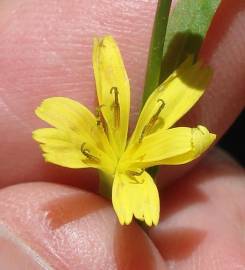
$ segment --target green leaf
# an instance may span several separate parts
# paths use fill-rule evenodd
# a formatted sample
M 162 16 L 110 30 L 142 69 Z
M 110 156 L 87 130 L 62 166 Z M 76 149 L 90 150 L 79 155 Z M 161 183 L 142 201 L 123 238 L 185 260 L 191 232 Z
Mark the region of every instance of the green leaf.
M 149 52 L 143 100 L 143 104 L 158 85 L 166 79 L 190 53 L 196 57 L 198 53 L 213 17 L 221 0 L 179 0 L 174 9 L 168 18 L 171 1 L 167 0 L 159 0 L 153 30 L 151 44 Z M 153 179 L 158 171 L 158 166 L 151 168 L 147 171 L 152 175 Z
M 159 0 L 156 12 L 151 41 L 150 49 L 149 49 L 147 69 L 146 74 L 144 91 L 143 98 L 143 105 L 149 96 L 155 89 L 159 84 L 163 51 L 165 37 L 168 20 L 169 13 L 172 0 Z
M 169 19 L 164 48 L 163 54 L 162 69 L 160 82 L 164 81 L 178 66 L 190 53 L 195 56 L 197 55 L 210 24 L 213 17 L 221 0 L 179 0 L 172 13 Z

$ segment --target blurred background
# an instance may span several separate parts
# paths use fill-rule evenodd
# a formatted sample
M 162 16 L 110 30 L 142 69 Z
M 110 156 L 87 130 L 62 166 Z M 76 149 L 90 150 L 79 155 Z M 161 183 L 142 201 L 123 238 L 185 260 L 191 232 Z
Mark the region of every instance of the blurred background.
M 228 131 L 224 137 L 220 140 L 219 145 L 233 156 L 238 162 L 245 167 L 245 110 L 243 110 L 243 111 L 240 115 L 236 121 Z

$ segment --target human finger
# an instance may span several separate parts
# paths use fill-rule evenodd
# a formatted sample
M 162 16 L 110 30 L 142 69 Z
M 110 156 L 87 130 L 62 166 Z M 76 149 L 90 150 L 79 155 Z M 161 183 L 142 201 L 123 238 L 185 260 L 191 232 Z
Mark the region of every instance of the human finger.
M 93 194 L 71 187 L 48 183 L 28 183 L 5 188 L 0 191 L 0 265 L 2 269 L 57 269 L 61 270 L 92 269 L 104 270 L 123 269 L 127 270 L 137 269 L 148 270 L 153 269 L 166 270 L 164 263 L 159 253 L 142 229 L 135 222 L 129 226 L 121 226 L 118 221 L 109 203 L 105 200 Z
M 159 226 L 150 229 L 149 235 L 165 260 L 169 269 L 188 270 L 196 269 L 207 270 L 241 269 L 245 267 L 245 257 L 244 250 L 243 229 L 245 217 L 245 201 L 244 197 L 245 187 L 245 172 L 237 163 L 221 151 L 214 150 L 210 152 L 205 159 L 198 164 L 193 170 L 163 190 L 161 194 L 161 216 Z

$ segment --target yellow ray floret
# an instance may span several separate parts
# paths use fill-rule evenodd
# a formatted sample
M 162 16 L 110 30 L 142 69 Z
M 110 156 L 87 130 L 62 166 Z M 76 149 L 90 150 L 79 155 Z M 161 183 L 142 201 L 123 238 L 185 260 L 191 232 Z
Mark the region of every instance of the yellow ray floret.
M 101 110 L 108 126 L 108 137 L 111 144 L 118 156 L 124 151 L 127 141 L 128 123 L 129 119 L 130 97 L 130 87 L 127 75 L 119 49 L 115 41 L 112 37 L 109 36 L 101 39 L 96 38 L 94 39 L 93 60 L 94 75 L 95 77 L 98 100 Z
M 132 220 L 133 216 L 138 219 L 144 221 L 149 226 L 153 225 L 157 225 L 159 218 L 159 213 L 160 209 L 159 202 L 159 198 L 157 188 L 153 180 L 149 174 L 145 172 L 139 175 L 131 170 L 126 173 L 117 173 L 114 180 L 112 192 L 112 198 L 113 206 L 118 216 L 119 220 L 121 224 L 130 224 Z
M 157 88 L 148 99 L 141 113 L 134 132 L 129 141 L 127 140 L 130 100 L 130 89 L 129 82 L 120 52 L 114 39 L 110 35 L 103 38 L 94 40 L 93 63 L 99 105 L 95 115 L 80 103 L 65 97 L 56 97 L 45 99 L 36 110 L 36 115 L 53 127 L 38 129 L 33 132 L 33 138 L 40 144 L 45 160 L 58 165 L 71 168 L 78 168 L 93 167 L 103 172 L 111 180 L 101 179 L 112 193 L 113 206 L 121 224 L 130 224 L 133 218 L 143 221 L 149 226 L 158 224 L 159 219 L 160 207 L 158 191 L 153 179 L 144 169 L 157 165 L 174 165 L 187 163 L 199 157 L 213 142 L 216 136 L 208 131 L 206 127 L 199 125 L 195 128 L 181 127 L 171 128 L 201 97 L 211 77 L 211 72 L 209 68 L 205 67 L 199 62 L 192 64 L 191 56 Z
M 142 143 L 135 144 L 127 148 L 122 158 L 125 167 L 131 166 L 141 168 L 146 168 L 151 167 L 157 165 L 172 165 L 183 164 L 191 161 L 195 159 L 201 155 L 210 145 L 214 140 L 216 136 L 212 134 L 204 127 L 199 125 L 195 128 L 180 127 L 163 130 L 158 131 L 147 136 L 143 139 Z M 160 149 L 164 149 L 164 151 L 160 151 Z
M 175 124 L 184 114 L 190 110 L 203 94 L 212 74 L 210 69 L 202 66 L 200 62 L 192 65 L 192 58 L 188 57 L 186 61 L 174 72 L 170 75 L 168 79 L 159 86 L 149 97 L 141 113 L 131 140 L 133 142 L 137 141 L 143 134 L 143 136 L 153 132 L 159 129 L 167 129 Z M 154 126 L 150 127 L 151 122 L 154 122 L 154 116 L 156 114 Z

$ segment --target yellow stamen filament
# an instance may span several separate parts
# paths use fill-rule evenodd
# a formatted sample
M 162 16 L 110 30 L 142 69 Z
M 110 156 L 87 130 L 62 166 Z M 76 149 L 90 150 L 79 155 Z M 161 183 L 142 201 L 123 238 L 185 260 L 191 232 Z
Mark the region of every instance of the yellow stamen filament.
M 105 105 L 100 105 L 100 106 L 96 108 L 96 114 L 97 122 L 97 126 L 102 126 L 103 129 L 106 135 L 108 136 L 108 126 L 104 117 L 102 113 L 101 108 Z
M 114 111 L 114 122 L 115 128 L 118 128 L 120 124 L 120 109 L 119 100 L 118 95 L 119 97 L 119 92 L 117 87 L 112 87 L 110 91 L 111 95 L 112 94 L 114 93 L 114 101 L 112 105 L 112 107 Z
M 81 146 L 81 151 L 84 156 L 88 159 L 97 163 L 100 161 L 98 158 L 90 154 L 90 151 L 86 148 L 85 147 L 86 143 L 83 143 Z
M 157 102 L 161 102 L 161 103 L 157 111 L 151 118 L 148 124 L 143 128 L 140 138 L 139 142 L 142 142 L 143 138 L 148 135 L 156 123 L 159 117 L 159 115 L 163 109 L 165 105 L 165 103 L 162 99 L 158 99 Z

